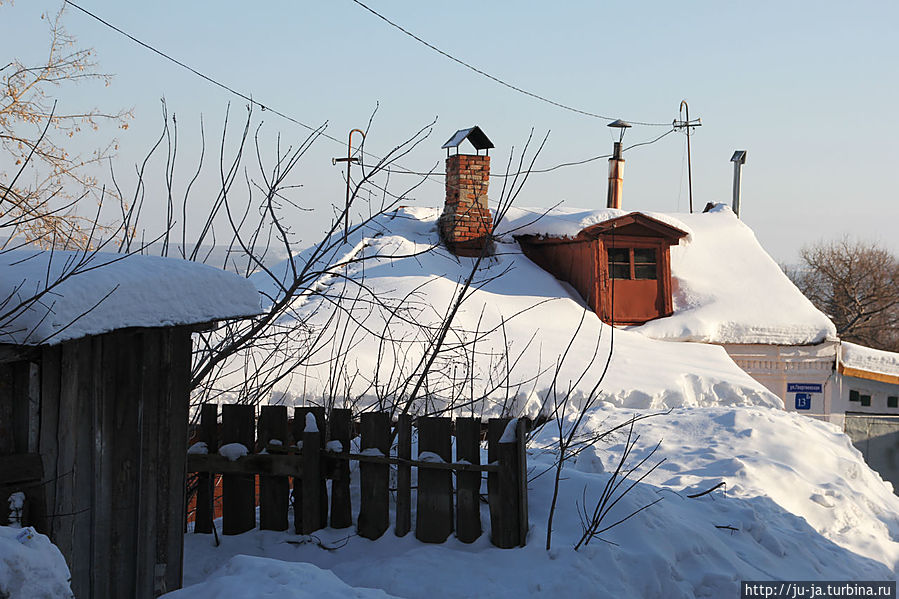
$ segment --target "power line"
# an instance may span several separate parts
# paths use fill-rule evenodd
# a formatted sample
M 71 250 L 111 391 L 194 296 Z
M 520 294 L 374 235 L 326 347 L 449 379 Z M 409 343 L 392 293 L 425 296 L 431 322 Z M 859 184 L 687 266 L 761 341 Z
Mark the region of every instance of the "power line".
M 377 12 L 359 0 L 351 0 L 356 4 L 403 33 L 443 56 L 476 73 L 512 90 L 557 107 L 576 113 L 594 118 L 610 121 L 616 120 L 616 117 L 610 117 L 583 110 L 561 103 L 511 84 L 476 67 L 446 52 L 411 32 Z M 656 123 L 627 120 L 631 124 L 647 126 L 670 126 L 670 123 Z
M 295 124 L 335 142 L 344 145 L 345 141 L 337 138 L 324 132 L 323 128 L 327 121 L 318 127 L 314 127 L 259 101 L 244 93 L 203 73 L 198 70 L 141 40 L 75 3 L 71 0 L 62 0 L 65 4 L 69 5 L 152 52 L 177 65 L 208 82 L 241 98 L 253 105 L 257 106 L 263 111 L 267 111 Z M 368 156 L 379 160 L 383 159 L 378 156 L 365 151 Z M 409 170 L 395 164 L 399 169 Z
M 263 111 L 268 111 L 286 120 L 318 134 L 343 146 L 344 141 L 324 132 L 323 127 L 327 122 L 318 127 L 311 126 L 285 113 L 260 102 L 228 85 L 217 80 L 141 40 L 75 3 L 71 0 L 63 0 L 63 2 L 154 53 L 175 64 L 208 82 L 258 107 Z M 358 4 L 402 31 L 457 62 L 512 89 L 563 108 L 601 119 L 612 120 L 611 118 L 575 109 L 520 89 L 479 70 L 441 51 L 378 14 L 357 0 L 352 0 Z M 433 176 L 442 176 L 444 173 L 428 172 L 417 172 L 392 162 L 392 167 L 384 168 L 389 172 L 422 176 L 439 183 Z M 577 161 L 569 162 L 542 169 L 533 169 L 530 173 L 547 173 L 565 167 L 578 165 L 609 157 L 609 153 Z M 673 128 L 652 140 L 635 144 L 624 149 L 624 151 L 637 147 L 655 143 L 677 129 Z M 491 174 L 491 177 L 501 178 L 517 176 L 524 173 Z M 668 124 L 632 122 L 634 124 L 652 126 L 672 126 Z M 382 157 L 363 150 L 364 154 L 381 161 Z
M 522 171 L 514 173 L 490 173 L 490 178 L 504 178 L 515 177 L 524 174 L 545 173 L 572 166 L 576 166 L 588 163 L 605 158 L 610 158 L 613 154 L 604 154 L 576 161 L 561 163 L 550 167 L 539 169 L 531 169 L 527 171 Z M 624 148 L 621 152 L 626 152 L 635 148 L 653 144 L 659 141 L 677 130 L 673 128 L 651 140 L 640 142 Z M 445 176 L 445 173 L 433 172 L 429 173 L 404 170 L 399 174 L 410 174 L 422 176 Z

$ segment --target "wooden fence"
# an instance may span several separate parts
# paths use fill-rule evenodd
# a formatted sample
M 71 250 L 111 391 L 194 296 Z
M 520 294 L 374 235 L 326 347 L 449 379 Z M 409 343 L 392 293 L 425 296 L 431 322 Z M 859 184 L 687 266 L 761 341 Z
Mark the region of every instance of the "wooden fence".
M 355 424 L 350 409 L 332 409 L 327 419 L 324 408 L 294 408 L 294 418 L 289 421 L 287 406 L 262 406 L 254 436 L 255 413 L 252 405 L 222 405 L 222 424 L 218 426 L 218 405 L 202 405 L 198 440 L 207 443 L 208 454 L 189 453 L 188 472 L 198 473 L 199 482 L 196 500 L 195 532 L 212 532 L 215 474 L 222 474 L 222 533 L 227 535 L 240 534 L 256 527 L 256 479 L 259 475 L 259 527 L 268 530 L 287 530 L 292 482 L 295 529 L 298 534 L 310 534 L 329 525 L 335 529 L 353 526 L 350 492 L 350 460 L 360 461 L 359 474 L 360 502 L 357 515 L 358 535 L 371 539 L 379 538 L 389 529 L 390 492 L 395 491 L 395 535 L 403 536 L 412 530 L 412 468 L 417 468 L 415 537 L 423 542 L 442 543 L 455 531 L 458 539 L 469 544 L 483 534 L 480 513 L 482 473 L 486 472 L 491 542 L 502 549 L 525 545 L 528 527 L 527 506 L 526 420 L 490 419 L 487 426 L 488 464 L 480 464 L 481 420 L 475 418 L 413 417 L 401 414 L 392 424 L 388 412 L 363 413 Z M 234 443 L 242 444 L 252 453 L 232 461 L 216 452 L 222 446 Z M 361 434 L 361 452 L 353 453 L 349 445 L 355 429 Z M 412 424 L 418 431 L 418 459 L 412 459 Z M 390 466 L 396 467 L 395 489 L 390 488 Z M 457 439 L 455 461 L 452 456 L 452 435 Z

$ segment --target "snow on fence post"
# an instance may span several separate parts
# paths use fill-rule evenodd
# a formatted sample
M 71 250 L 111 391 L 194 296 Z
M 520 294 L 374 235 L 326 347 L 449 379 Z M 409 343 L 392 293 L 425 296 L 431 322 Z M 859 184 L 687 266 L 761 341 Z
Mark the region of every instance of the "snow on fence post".
M 374 463 L 362 461 L 360 465 L 360 509 L 357 526 L 359 535 L 369 539 L 377 539 L 389 528 L 389 463 Z M 388 456 L 390 451 L 390 424 L 389 415 L 385 412 L 369 412 L 361 414 L 361 441 L 363 454 Z
M 259 508 L 259 525 L 261 530 L 270 530 L 283 531 L 288 529 L 289 492 L 289 478 L 285 476 L 260 475 Z M 288 420 L 287 406 L 279 405 L 267 405 L 261 407 L 260 415 L 258 421 L 258 440 L 262 450 L 271 453 L 286 453 L 288 442 Z M 275 446 L 269 448 L 273 441 Z
M 350 494 L 350 469 L 348 460 L 336 460 L 335 476 L 331 488 L 331 510 L 330 523 L 332 528 L 338 529 L 350 527 L 352 523 L 352 514 Z M 341 443 L 341 452 L 346 453 L 350 451 L 350 440 L 352 436 L 352 413 L 350 409 L 333 408 L 330 413 L 329 426 L 329 440 Z
M 194 533 L 212 533 L 214 514 L 214 488 L 215 474 L 207 473 L 198 473 Z M 198 441 L 206 444 L 207 451 L 213 454 L 217 452 L 218 446 L 218 404 L 206 403 L 201 406 L 201 411 Z
M 465 543 L 474 542 L 482 533 L 480 517 L 480 497 L 481 471 L 457 471 L 456 476 L 456 500 L 457 504 L 456 535 L 459 540 Z M 457 418 L 455 422 L 456 450 L 456 462 L 462 463 L 467 462 L 473 465 L 480 465 L 480 434 L 481 424 L 479 418 Z
M 256 527 L 255 506 L 255 474 L 224 474 L 222 483 L 223 491 L 223 517 L 222 532 L 226 535 L 236 535 L 250 530 Z M 222 445 L 238 443 L 244 446 L 248 452 L 253 450 L 254 444 L 255 420 L 254 405 L 222 405 Z
M 453 483 L 451 470 L 425 468 L 418 468 L 418 486 L 415 536 L 419 541 L 431 543 L 443 543 L 453 531 Z M 425 462 L 431 461 L 448 463 L 452 462 L 451 443 L 451 419 L 444 417 L 426 417 L 417 419 L 418 437 L 418 460 Z
M 303 491 L 302 516 L 302 534 L 310 534 L 321 528 L 321 511 L 326 508 L 326 504 L 322 502 L 319 491 L 321 478 L 321 443 L 322 435 L 316 421 L 315 414 L 310 411 L 306 415 L 303 436 L 302 463 L 303 475 L 301 483 Z
M 395 534 L 400 537 L 405 536 L 411 529 L 411 465 L 401 462 L 397 466 L 397 481 L 395 527 Z M 402 460 L 411 460 L 411 445 L 412 417 L 408 414 L 399 414 L 396 427 L 397 435 L 397 459 Z

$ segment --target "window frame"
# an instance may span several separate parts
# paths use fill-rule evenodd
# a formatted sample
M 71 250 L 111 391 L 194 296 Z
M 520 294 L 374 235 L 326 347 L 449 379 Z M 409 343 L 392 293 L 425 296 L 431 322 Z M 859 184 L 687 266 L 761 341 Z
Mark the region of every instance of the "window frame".
M 606 246 L 606 261 L 609 279 L 619 280 L 640 281 L 656 281 L 660 280 L 659 272 L 660 266 L 660 249 L 657 247 L 647 247 L 628 245 L 621 246 Z M 612 253 L 616 251 L 627 251 L 628 278 L 614 276 L 616 266 L 623 266 L 625 262 L 612 260 Z M 643 262 L 637 263 L 635 254 L 636 250 L 647 251 L 653 252 L 654 256 L 654 262 Z M 653 277 L 636 277 L 637 266 L 649 266 L 651 264 L 654 268 Z

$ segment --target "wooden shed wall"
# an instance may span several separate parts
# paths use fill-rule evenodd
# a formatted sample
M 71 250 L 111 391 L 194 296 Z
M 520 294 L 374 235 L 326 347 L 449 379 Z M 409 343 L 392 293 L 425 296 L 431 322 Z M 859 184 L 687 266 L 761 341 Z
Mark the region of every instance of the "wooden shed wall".
M 13 422 L 14 451 L 20 453 L 28 446 L 29 430 L 37 429 L 36 441 L 43 465 L 42 495 L 34 511 L 38 529 L 48 534 L 67 559 L 72 576 L 72 588 L 77 597 L 152 597 L 181 586 L 185 499 L 184 501 L 190 366 L 190 329 L 183 327 L 164 329 L 128 329 L 42 348 L 33 360 L 4 365 L 4 378 L 13 372 L 12 395 L 0 394 L 0 415 L 10 396 L 13 414 L 21 414 L 23 372 L 39 379 L 40 399 L 36 422 L 20 415 Z

